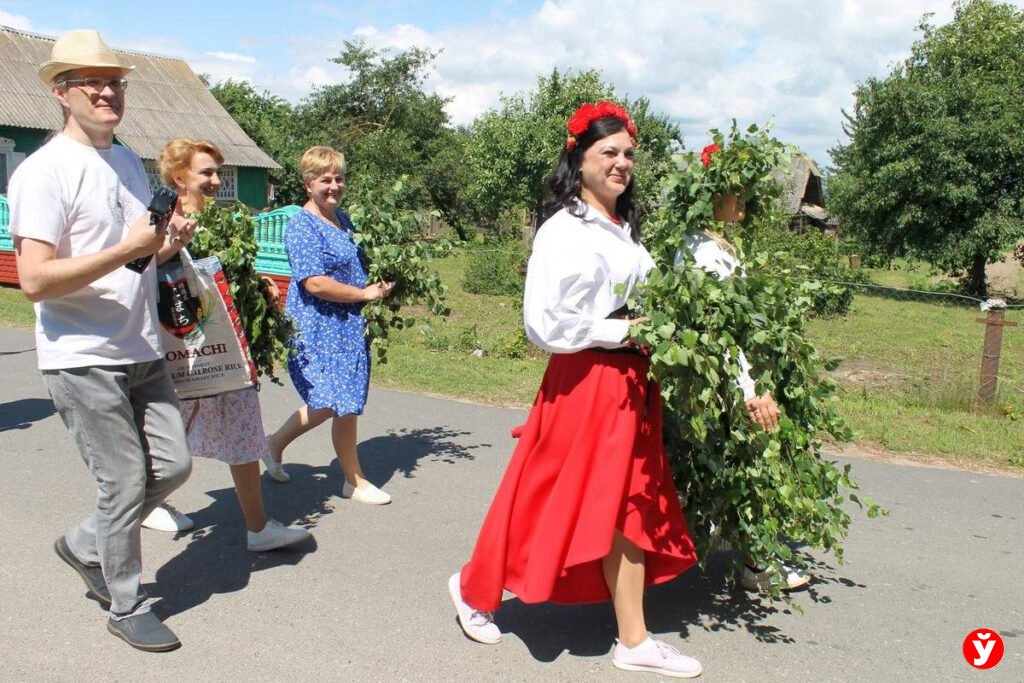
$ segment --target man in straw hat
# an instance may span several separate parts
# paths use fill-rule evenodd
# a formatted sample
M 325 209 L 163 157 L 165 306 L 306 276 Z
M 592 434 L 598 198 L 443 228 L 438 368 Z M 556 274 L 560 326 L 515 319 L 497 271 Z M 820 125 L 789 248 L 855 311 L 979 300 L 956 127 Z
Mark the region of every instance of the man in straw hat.
M 38 364 L 49 392 L 98 486 L 96 511 L 55 542 L 56 554 L 82 576 L 90 593 L 110 607 L 108 630 L 138 649 L 163 652 L 181 646 L 176 636 L 151 611 L 141 584 L 140 520 L 189 477 L 191 461 L 174 390 L 165 368 L 157 330 L 155 270 L 151 264 L 140 273 L 125 267 L 125 263 L 160 252 L 164 258 L 188 241 L 196 225 L 177 208 L 171 218 L 152 227 L 146 208 L 151 196 L 140 157 L 113 142 L 114 130 L 124 114 L 126 76 L 133 68 L 109 48 L 95 30 L 73 30 L 56 39 L 50 59 L 38 71 L 63 110 L 64 126 L 50 141 L 20 164 L 9 185 L 10 221 L 22 291 L 35 303 Z

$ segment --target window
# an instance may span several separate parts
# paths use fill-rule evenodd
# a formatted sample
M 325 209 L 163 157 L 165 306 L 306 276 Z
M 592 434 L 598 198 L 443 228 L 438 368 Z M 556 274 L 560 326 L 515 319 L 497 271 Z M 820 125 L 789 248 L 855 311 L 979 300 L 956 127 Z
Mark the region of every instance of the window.
M 154 193 L 162 184 L 158 168 L 157 162 L 150 160 L 144 160 L 143 164 L 145 169 L 150 192 Z
M 232 201 L 237 200 L 238 196 L 237 189 L 237 167 L 224 165 L 219 169 L 219 176 L 222 184 L 216 196 L 217 201 Z
M 6 194 L 10 178 L 17 166 L 24 160 L 26 155 L 24 153 L 14 152 L 15 142 L 11 139 L 0 136 L 0 194 Z

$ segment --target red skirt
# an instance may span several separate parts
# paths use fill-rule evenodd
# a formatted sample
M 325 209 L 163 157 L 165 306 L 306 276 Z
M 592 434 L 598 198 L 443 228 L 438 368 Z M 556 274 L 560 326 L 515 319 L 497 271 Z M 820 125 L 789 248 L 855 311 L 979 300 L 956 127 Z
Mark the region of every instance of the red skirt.
M 498 608 L 505 588 L 525 602 L 583 603 L 605 601 L 611 597 L 603 575 L 601 561 L 610 552 L 615 529 L 645 552 L 646 585 L 667 582 L 695 564 L 697 558 L 663 449 L 660 393 L 658 385 L 647 380 L 649 361 L 637 354 L 586 351 L 552 355 L 539 391 L 525 425 L 517 429 L 519 442 L 485 519 L 471 559 L 461 570 L 462 598 L 475 609 L 492 611 Z

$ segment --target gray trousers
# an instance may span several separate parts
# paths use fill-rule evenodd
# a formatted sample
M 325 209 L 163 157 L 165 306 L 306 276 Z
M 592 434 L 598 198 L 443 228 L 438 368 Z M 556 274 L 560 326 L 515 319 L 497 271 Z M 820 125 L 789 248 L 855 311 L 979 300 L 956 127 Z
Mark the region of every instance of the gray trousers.
M 118 366 L 94 366 L 61 370 L 43 370 L 43 378 L 56 408 L 75 441 L 83 459 L 97 483 L 97 502 L 95 511 L 65 535 L 70 550 L 82 563 L 101 566 L 112 600 L 111 612 L 115 619 L 149 610 L 141 583 L 141 520 L 187 479 L 191 470 L 191 458 L 174 388 L 162 360 Z

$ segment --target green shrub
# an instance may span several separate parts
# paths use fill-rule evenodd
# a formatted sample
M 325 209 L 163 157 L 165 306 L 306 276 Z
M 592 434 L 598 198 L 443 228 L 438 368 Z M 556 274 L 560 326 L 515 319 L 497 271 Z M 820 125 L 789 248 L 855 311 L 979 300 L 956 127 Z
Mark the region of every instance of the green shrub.
M 770 267 L 775 267 L 790 259 L 804 269 L 805 277 L 824 281 L 867 282 L 868 278 L 862 271 L 849 268 L 843 244 L 832 236 L 812 227 L 800 235 L 789 228 L 789 217 L 783 213 L 778 205 L 767 207 L 762 213 L 744 223 L 738 232 L 748 253 L 755 254 L 767 254 Z M 854 288 L 823 282 L 822 286 L 811 293 L 813 304 L 810 311 L 819 316 L 844 315 L 849 311 L 854 295 Z
M 467 293 L 520 296 L 523 292 L 524 278 L 520 271 L 526 262 L 525 250 L 521 242 L 517 241 L 503 241 L 485 242 L 469 251 L 462 287 Z
M 255 236 L 256 223 L 244 206 L 238 204 L 228 207 L 218 206 L 209 200 L 202 210 L 193 216 L 203 229 L 197 231 L 187 249 L 193 258 L 218 257 L 229 285 L 229 291 L 247 339 L 250 355 L 259 375 L 265 375 L 273 381 L 279 382 L 274 374 L 275 366 L 286 362 L 289 341 L 294 332 L 293 324 L 283 313 L 281 307 L 271 304 L 269 294 L 270 284 L 255 271 L 255 261 L 258 248 Z
M 369 282 L 395 282 L 395 287 L 390 296 L 366 303 L 362 310 L 375 359 L 378 364 L 386 363 L 390 331 L 408 328 L 415 324 L 415 317 L 402 310 L 417 306 L 425 307 L 434 316 L 447 317 L 449 310 L 444 302 L 448 290 L 432 266 L 432 260 L 448 253 L 450 246 L 448 240 L 428 241 L 423 236 L 425 227 L 432 217 L 437 217 L 437 211 L 425 212 L 403 208 L 411 203 L 408 179 L 404 175 L 391 186 L 365 187 L 352 198 L 349 214 L 356 228 L 353 238 L 362 248 Z

